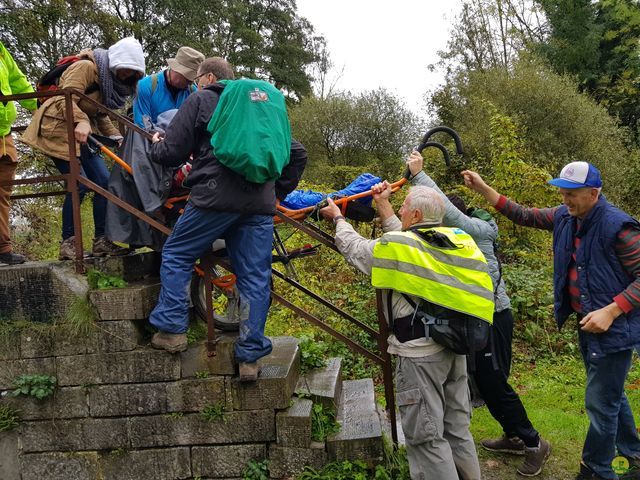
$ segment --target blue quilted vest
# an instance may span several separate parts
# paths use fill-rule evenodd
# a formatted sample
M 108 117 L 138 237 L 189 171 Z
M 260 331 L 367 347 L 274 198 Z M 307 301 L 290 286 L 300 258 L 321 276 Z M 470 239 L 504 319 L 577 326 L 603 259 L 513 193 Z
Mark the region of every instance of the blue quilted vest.
M 634 218 L 610 204 L 601 196 L 598 202 L 582 222 L 580 228 L 576 233 L 581 242 L 576 254 L 580 300 L 583 315 L 606 306 L 613 302 L 613 298 L 619 294 L 633 282 L 634 278 L 629 276 L 617 258 L 615 247 L 618 232 L 626 225 L 640 225 Z M 576 218 L 569 215 L 567 208 L 563 205 L 557 209 L 554 218 L 553 244 L 554 254 L 554 293 L 555 299 L 554 310 L 559 329 L 563 326 L 568 316 L 572 313 L 567 286 L 568 272 L 573 250 L 573 241 L 576 228 Z M 640 309 L 636 309 L 627 314 L 623 314 L 615 319 L 608 331 L 600 334 L 587 333 L 579 330 L 582 340 L 587 342 L 587 348 L 591 355 L 606 354 L 633 348 L 640 340 Z

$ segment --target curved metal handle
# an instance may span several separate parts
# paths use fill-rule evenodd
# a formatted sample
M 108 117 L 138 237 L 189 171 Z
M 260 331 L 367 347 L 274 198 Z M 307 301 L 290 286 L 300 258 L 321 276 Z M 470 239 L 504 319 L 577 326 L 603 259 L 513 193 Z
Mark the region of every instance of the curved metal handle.
M 429 138 L 436 133 L 441 132 L 446 133 L 452 137 L 455 143 L 457 152 L 460 156 L 464 153 L 461 140 L 458 134 L 454 130 L 449 127 L 443 126 L 437 126 L 427 131 L 418 147 L 416 147 L 416 151 L 422 151 L 426 147 L 429 142 Z
M 417 150 L 421 152 L 424 148 L 433 147 L 438 148 L 442 153 L 444 157 L 445 162 L 448 167 L 451 165 L 450 156 L 448 150 L 443 145 L 439 143 L 434 141 L 430 141 L 425 143 L 418 146 L 418 148 L 422 147 L 422 150 Z

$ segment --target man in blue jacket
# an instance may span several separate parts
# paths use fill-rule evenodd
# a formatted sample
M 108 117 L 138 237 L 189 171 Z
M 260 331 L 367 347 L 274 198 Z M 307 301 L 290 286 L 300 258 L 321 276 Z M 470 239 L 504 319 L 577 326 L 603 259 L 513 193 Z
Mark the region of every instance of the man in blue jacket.
M 465 183 L 516 224 L 552 231 L 554 256 L 554 313 L 560 329 L 573 312 L 577 315 L 580 348 L 587 374 L 585 405 L 590 424 L 583 447 L 580 471 L 575 480 L 637 478 L 640 470 L 640 441 L 630 406 L 624 391 L 624 383 L 630 367 L 634 347 L 640 338 L 640 223 L 631 216 L 608 203 L 601 194 L 602 182 L 598 168 L 586 162 L 571 162 L 563 168 L 559 177 L 548 182 L 559 188 L 564 205 L 551 208 L 525 208 L 501 195 L 485 183 L 477 173 L 464 170 Z M 616 454 L 627 458 L 631 471 L 619 477 L 613 470 L 612 462 Z
M 179 108 L 181 104 L 185 101 L 189 94 L 196 90 L 194 83 L 196 79 L 199 66 L 205 59 L 203 54 L 190 47 L 181 47 L 175 57 L 167 60 L 168 68 L 148 76 L 138 82 L 136 96 L 133 104 L 134 122 L 142 128 L 147 128 L 156 123 L 158 115 L 166 111 Z

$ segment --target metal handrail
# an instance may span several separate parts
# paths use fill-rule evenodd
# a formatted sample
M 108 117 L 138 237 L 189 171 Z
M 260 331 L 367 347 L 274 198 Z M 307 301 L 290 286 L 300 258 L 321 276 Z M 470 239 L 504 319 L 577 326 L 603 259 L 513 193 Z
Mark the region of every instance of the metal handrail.
M 170 235 L 171 229 L 84 177 L 80 176 L 81 166 L 76 154 L 72 97 L 75 95 L 88 102 L 117 122 L 149 139 L 153 136 L 134 124 L 127 118 L 109 109 L 76 89 L 60 89 L 58 90 L 5 96 L 0 94 L 0 102 L 38 98 L 47 98 L 57 96 L 64 96 L 69 150 L 70 173 L 65 175 L 34 177 L 4 182 L 0 182 L 0 186 L 39 184 L 64 180 L 66 184 L 66 191 L 60 191 L 15 195 L 11 199 L 33 198 L 71 193 L 74 228 L 75 232 L 75 254 L 74 264 L 77 273 L 85 273 L 83 250 L 79 188 L 81 184 L 127 211 L 152 227 L 166 235 Z M 272 289 L 270 296 L 279 303 L 344 343 L 347 347 L 371 360 L 382 368 L 386 402 L 389 414 L 393 441 L 397 443 L 397 434 L 391 357 L 387 352 L 388 327 L 381 309 L 381 299 L 379 291 L 377 295 L 379 332 L 375 330 L 320 296 L 275 269 L 271 269 L 274 275 L 284 280 L 295 288 L 364 331 L 378 342 L 379 353 L 372 352 L 310 313 L 286 299 Z M 207 308 L 208 338 L 207 345 L 210 355 L 215 355 L 215 330 L 213 326 L 213 317 L 211 295 L 211 269 L 207 267 L 214 262 L 231 271 L 231 267 L 222 260 L 205 257 L 201 260 L 205 267 L 205 279 L 207 283 Z M 286 222 L 332 249 L 337 250 L 332 237 L 316 227 L 302 223 L 300 218 L 291 218 L 278 211 L 278 216 Z

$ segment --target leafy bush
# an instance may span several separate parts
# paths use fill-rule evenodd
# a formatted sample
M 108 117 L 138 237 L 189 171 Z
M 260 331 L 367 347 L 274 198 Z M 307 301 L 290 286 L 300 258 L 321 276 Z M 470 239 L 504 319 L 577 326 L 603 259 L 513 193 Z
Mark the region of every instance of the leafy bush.
M 47 375 L 22 375 L 13 380 L 13 395 L 16 396 L 22 395 L 31 396 L 39 400 L 41 400 L 53 394 L 57 384 L 57 380 L 55 377 Z
M 299 345 L 301 357 L 300 373 L 304 374 L 312 370 L 324 367 L 327 363 L 325 356 L 327 349 L 327 345 L 323 342 L 315 340 L 313 336 L 302 336 L 299 341 Z

